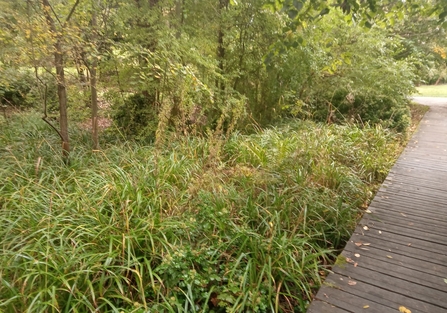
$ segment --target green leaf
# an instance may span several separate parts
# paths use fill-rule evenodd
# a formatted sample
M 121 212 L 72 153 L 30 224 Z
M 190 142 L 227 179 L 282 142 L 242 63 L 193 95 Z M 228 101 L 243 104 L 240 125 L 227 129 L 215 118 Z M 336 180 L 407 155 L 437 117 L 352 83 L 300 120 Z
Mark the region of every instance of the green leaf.
M 303 1 L 294 0 L 293 2 L 293 6 L 295 7 L 298 12 L 301 11 L 304 5 L 305 0 Z
M 374 0 L 368 0 L 368 4 L 370 9 L 372 12 L 376 12 L 377 9 L 376 4 Z
M 295 19 L 298 14 L 298 11 L 295 9 L 290 9 L 290 11 L 289 9 L 287 13 L 289 17 L 289 18 L 294 19 Z
M 326 7 L 327 8 L 322 9 L 319 14 L 319 16 L 323 16 L 329 13 L 330 11 L 330 9 Z

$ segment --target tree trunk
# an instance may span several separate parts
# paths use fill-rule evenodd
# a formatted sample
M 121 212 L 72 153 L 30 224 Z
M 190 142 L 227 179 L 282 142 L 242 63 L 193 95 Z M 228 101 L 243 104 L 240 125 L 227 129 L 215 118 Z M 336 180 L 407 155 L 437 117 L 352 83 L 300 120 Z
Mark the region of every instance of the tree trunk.
M 56 37 L 56 41 L 54 44 L 55 49 L 54 54 L 56 73 L 57 84 L 59 105 L 60 121 L 60 133 L 62 140 L 62 152 L 64 158 L 67 162 L 70 150 L 69 141 L 68 126 L 67 103 L 67 96 L 65 82 L 64 63 L 63 56 L 62 41 L 61 34 L 57 31 L 55 23 L 51 15 L 52 8 L 47 0 L 42 0 L 44 14 L 48 25 L 51 31 Z
M 224 72 L 224 64 L 225 54 L 224 35 L 223 26 L 224 22 L 223 21 L 223 17 L 222 17 L 224 9 L 228 8 L 229 2 L 229 0 L 219 0 L 219 19 L 220 17 L 217 44 L 217 54 L 218 64 L 220 71 L 223 76 Z M 217 87 L 222 91 L 226 90 L 225 89 L 225 85 L 224 82 L 218 80 L 216 83 Z
M 176 0 L 175 5 L 175 13 L 177 21 L 177 26 L 176 24 L 177 29 L 176 33 L 176 37 L 178 40 L 181 36 L 182 29 L 184 21 L 183 6 L 183 1 L 185 0 Z
M 64 158 L 68 158 L 70 150 L 69 142 L 68 125 L 67 100 L 67 95 L 65 83 L 64 63 L 63 58 L 62 45 L 59 37 L 55 45 L 55 56 L 56 72 L 58 91 L 59 106 L 60 120 L 60 132 L 63 140 L 62 145 L 62 150 Z
M 93 150 L 99 150 L 98 127 L 98 109 L 97 86 L 97 60 L 95 59 L 92 63 L 90 73 L 91 100 L 91 106 L 92 128 L 92 138 Z
M 93 56 L 93 60 L 89 70 L 90 74 L 91 99 L 91 107 L 92 129 L 92 145 L 93 150 L 99 150 L 98 127 L 98 108 L 97 85 L 97 71 L 98 61 L 96 57 L 97 56 Z M 92 20 L 91 19 L 92 29 L 92 42 L 96 43 L 97 39 L 97 26 L 96 9 L 97 8 L 93 7 Z

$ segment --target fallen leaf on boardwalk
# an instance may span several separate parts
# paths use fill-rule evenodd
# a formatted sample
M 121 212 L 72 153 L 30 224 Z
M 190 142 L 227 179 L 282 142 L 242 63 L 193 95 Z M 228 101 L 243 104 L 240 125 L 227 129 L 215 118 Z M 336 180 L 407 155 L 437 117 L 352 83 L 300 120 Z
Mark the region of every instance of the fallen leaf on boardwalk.
M 354 264 L 354 267 L 357 267 L 358 265 L 358 263 L 356 261 Z
M 372 244 L 368 243 L 363 243 L 364 246 L 370 246 Z
M 365 230 L 369 230 L 369 227 L 367 226 L 363 226 L 364 231 Z
M 388 258 L 392 259 L 393 257 L 389 255 L 387 255 L 387 259 Z
M 399 312 L 404 313 L 411 313 L 411 310 L 410 310 L 403 306 L 400 306 L 399 308 Z
M 403 213 L 400 213 L 403 217 L 407 217 L 408 216 Z
M 355 243 L 355 245 L 359 247 L 362 246 L 362 243 L 358 242 L 360 243 Z
M 352 286 L 357 284 L 357 282 L 350 280 L 349 282 L 348 280 L 348 285 L 351 285 Z
M 447 285 L 447 279 L 444 279 L 444 281 Z
M 359 258 L 360 256 L 361 255 L 357 253 L 353 255 L 356 257 Z
M 369 308 L 369 305 L 364 305 L 363 308 L 365 309 Z M 410 313 L 411 313 L 411 312 L 410 311 Z
M 372 212 L 371 210 L 367 209 L 365 212 L 369 214 L 373 213 Z
M 350 263 L 354 263 L 354 261 L 350 258 L 346 258 L 346 262 Z
M 380 233 L 378 234 L 382 234 L 382 231 L 379 230 L 378 232 Z

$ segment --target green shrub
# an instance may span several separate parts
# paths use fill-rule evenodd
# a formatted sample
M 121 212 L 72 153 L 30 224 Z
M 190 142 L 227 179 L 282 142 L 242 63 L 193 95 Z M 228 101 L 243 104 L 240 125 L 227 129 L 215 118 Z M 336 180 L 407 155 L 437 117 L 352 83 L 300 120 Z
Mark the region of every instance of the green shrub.
M 344 18 L 334 10 L 327 18 L 320 21 L 317 27 L 309 27 L 304 34 L 306 42 L 301 51 L 307 54 L 310 71 L 314 75 L 309 75 L 307 80 L 293 93 L 288 94 L 288 103 L 284 107 L 286 114 L 332 123 L 356 122 L 360 124 L 380 124 L 403 132 L 409 124 L 410 114 L 408 107 L 408 97 L 415 91 L 414 84 L 416 68 L 409 62 L 405 60 L 396 60 L 395 56 L 402 44 L 399 38 L 387 34 L 385 30 L 374 27 L 368 31 L 358 25 L 348 24 Z
M 141 139 L 151 141 L 155 140 L 155 133 L 158 123 L 158 112 L 153 97 L 148 96 L 141 93 L 137 93 L 129 96 L 125 99 L 123 104 L 115 106 L 113 109 L 114 111 L 112 116 L 118 127 L 123 133 L 125 135 L 130 138 Z
M 2 73 L 2 75 L 6 75 L 2 79 L 0 83 L 0 103 L 8 106 L 27 107 L 31 104 L 27 100 L 28 95 L 35 84 L 35 79 L 33 79 L 32 74 L 27 71 L 22 71 L 14 69 L 8 69 L 6 73 Z
M 336 90 L 334 96 L 329 99 L 325 99 L 324 102 L 315 102 L 313 116 L 315 120 L 340 123 L 353 122 L 362 125 L 366 123 L 372 125 L 380 124 L 384 126 L 395 130 L 399 132 L 405 132 L 410 125 L 411 121 L 411 113 L 407 101 L 399 101 L 389 96 L 372 93 L 373 94 L 361 94 L 356 95 L 346 90 Z
M 16 106 L 20 108 L 41 107 L 46 96 L 47 105 L 48 111 L 56 110 L 58 106 L 57 91 L 57 86 L 53 76 L 47 73 L 39 75 L 40 81 L 36 80 L 35 74 L 28 70 L 23 70 L 12 68 L 8 68 L 1 74 L 5 76 L 0 81 L 0 103 L 9 106 Z

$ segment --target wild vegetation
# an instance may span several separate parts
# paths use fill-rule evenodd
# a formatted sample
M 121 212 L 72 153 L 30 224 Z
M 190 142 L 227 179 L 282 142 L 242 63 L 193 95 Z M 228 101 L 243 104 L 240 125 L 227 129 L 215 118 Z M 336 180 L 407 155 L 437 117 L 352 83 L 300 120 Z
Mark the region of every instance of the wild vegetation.
M 392 132 L 379 126 L 360 129 L 354 125 L 327 125 L 301 121 L 290 121 L 274 128 L 250 135 L 235 133 L 222 145 L 208 138 L 187 137 L 167 143 L 158 149 L 127 141 L 105 145 L 102 151 L 91 151 L 87 132 L 73 129 L 72 136 L 77 145 L 73 150 L 70 167 L 54 150 L 58 139 L 36 115 L 15 115 L 0 125 L 6 130 L 0 137 L 3 181 L 0 188 L 1 257 L 0 308 L 6 312 L 76 311 L 152 312 L 219 312 L 264 311 L 287 312 L 304 311 L 335 255 L 335 251 L 343 246 L 376 186 L 385 176 L 399 150 L 400 139 Z
M 407 97 L 416 91 L 414 84 L 444 82 L 446 11 L 444 1 L 341 1 L 278 1 L 256 0 L 241 1 L 143 0 L 127 1 L 31 0 L 23 2 L 0 0 L 0 94 L 2 114 L 0 118 L 0 247 L 0 312 L 304 312 L 353 228 L 398 155 L 424 109 L 411 106 Z

